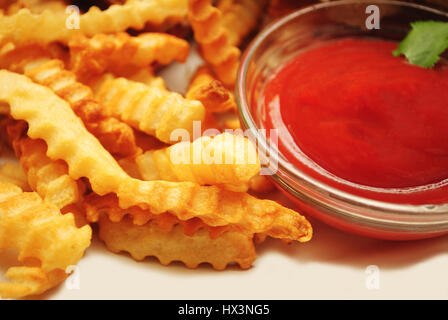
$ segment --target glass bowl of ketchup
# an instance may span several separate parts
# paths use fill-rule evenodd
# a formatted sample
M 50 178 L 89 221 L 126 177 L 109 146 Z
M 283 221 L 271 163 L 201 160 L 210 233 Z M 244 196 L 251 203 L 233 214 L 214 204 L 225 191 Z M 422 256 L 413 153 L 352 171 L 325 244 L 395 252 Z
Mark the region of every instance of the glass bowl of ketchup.
M 443 56 L 434 68 L 426 69 L 412 65 L 402 56 L 397 58 L 392 53 L 410 30 L 410 23 L 425 20 L 448 21 L 448 14 L 425 6 L 397 1 L 358 1 L 346 0 L 314 5 L 294 12 L 270 24 L 253 40 L 244 53 L 238 73 L 236 94 L 242 126 L 257 144 L 264 172 L 268 173 L 278 188 L 292 200 L 302 212 L 340 229 L 366 236 L 383 239 L 406 240 L 432 237 L 448 233 L 448 60 Z

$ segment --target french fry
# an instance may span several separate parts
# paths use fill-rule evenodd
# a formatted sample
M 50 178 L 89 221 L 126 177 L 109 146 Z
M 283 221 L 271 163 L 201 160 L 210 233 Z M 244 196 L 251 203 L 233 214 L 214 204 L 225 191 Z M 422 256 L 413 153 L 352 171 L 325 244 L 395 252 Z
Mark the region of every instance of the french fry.
M 46 10 L 51 10 L 49 11 L 65 14 L 65 11 L 68 5 L 63 1 L 53 0 L 47 1 L 49 0 L 17 0 L 12 3 L 7 9 L 7 14 L 10 15 L 15 14 L 21 9 L 25 8 L 29 9 L 33 13 L 41 13 Z
M 46 46 L 42 46 L 35 44 L 21 46 L 17 46 L 10 42 L 0 47 L 0 68 L 8 69 L 15 72 L 23 73 L 25 66 L 44 63 L 46 61 L 52 59 L 57 59 L 62 61 L 65 63 L 68 59 L 68 55 L 64 48 L 57 44 L 51 44 Z
M 236 130 L 241 128 L 241 124 L 239 119 L 237 115 L 234 113 L 229 115 L 228 115 L 227 119 L 224 119 L 222 124 L 225 129 L 227 129 Z
M 53 12 L 48 10 L 38 14 L 34 14 L 28 9 L 22 9 L 15 14 L 10 16 L 0 15 L 0 43 L 13 42 L 18 45 L 33 43 L 45 45 L 57 41 L 66 44 L 69 42 L 72 36 L 78 33 L 88 36 L 92 36 L 99 33 L 114 33 L 124 31 L 129 28 L 142 29 L 146 23 L 150 23 L 154 25 L 159 25 L 168 20 L 173 21 L 182 21 L 187 13 L 187 5 L 186 0 L 149 0 L 143 1 L 135 0 L 131 0 L 122 5 L 113 5 L 102 12 L 98 7 L 91 7 L 88 12 L 79 15 L 74 11 L 69 15 Z
M 162 90 L 167 90 L 164 80 L 160 77 L 155 76 L 152 69 L 147 68 L 143 68 L 129 74 L 125 75 L 121 75 L 119 76 L 124 76 L 128 79 L 132 81 L 140 82 L 148 86 L 153 87 L 153 86 L 158 88 Z
M 41 140 L 34 140 L 29 138 L 26 134 L 28 129 L 25 121 L 16 121 L 10 118 L 2 121 L 1 124 L 10 145 L 14 150 L 22 165 L 20 168 L 25 176 L 26 183 L 31 185 L 26 191 L 35 191 L 44 199 L 60 208 L 62 213 L 72 212 L 74 216 L 77 226 L 81 227 L 87 224 L 84 212 L 80 210 L 82 196 L 88 188 L 84 180 L 80 179 L 76 181 L 68 176 L 68 169 L 66 163 L 60 160 L 52 160 L 46 156 L 46 144 Z M 24 167 L 26 173 L 22 171 Z
M 0 181 L 2 182 L 9 183 L 15 185 L 19 187 L 25 191 L 32 191 L 28 183 L 26 175 L 21 166 L 16 163 L 10 162 L 5 162 L 0 168 Z
M 218 80 L 215 77 L 210 69 L 206 66 L 201 66 L 196 72 L 191 81 L 186 94 L 187 99 L 200 101 L 204 106 L 207 112 L 223 112 L 229 110 L 236 110 L 237 108 L 235 100 L 232 93 Z
M 230 86 L 234 85 L 241 52 L 238 48 L 231 44 L 228 32 L 223 23 L 221 11 L 212 5 L 210 0 L 189 0 L 188 7 L 188 17 L 193 29 L 195 38 L 200 46 L 200 50 L 205 61 L 210 64 L 218 77 L 225 85 Z
M 104 79 L 100 85 L 96 89 L 95 96 L 106 109 L 107 113 L 129 124 L 134 128 L 156 137 L 163 142 L 172 144 L 171 135 L 175 129 L 184 129 L 192 138 L 193 134 L 193 121 L 203 121 L 205 113 L 203 105 L 198 101 L 185 99 L 180 94 L 161 89 L 155 86 L 150 86 L 123 78 L 116 78 L 110 77 Z
M 77 181 L 71 178 L 68 174 L 68 168 L 66 163 L 61 160 L 52 160 L 46 156 L 46 144 L 41 140 L 35 140 L 25 137 L 14 142 L 14 148 L 19 158 L 20 162 L 26 173 L 31 188 L 35 191 L 46 201 L 54 204 L 57 208 L 61 209 L 69 205 L 78 203 L 81 199 L 85 186 L 83 186 L 81 181 Z
M 11 282 L 0 282 L 0 297 L 7 299 L 15 299 L 24 297 L 30 295 L 39 295 L 63 282 L 68 276 L 62 269 L 56 269 L 46 273 L 41 267 L 17 266 L 8 268 L 4 276 Z
M 301 241 L 308 241 L 312 235 L 311 225 L 305 218 L 296 212 L 270 200 L 261 200 L 244 193 L 231 192 L 214 186 L 207 187 L 188 182 L 142 181 L 129 177 L 110 154 L 102 146 L 97 139 L 88 132 L 67 103 L 47 88 L 34 83 L 27 77 L 4 70 L 0 70 L 0 100 L 9 103 L 11 115 L 16 119 L 26 121 L 29 127 L 28 134 L 32 139 L 43 139 L 47 144 L 47 156 L 54 160 L 59 158 L 68 164 L 70 176 L 75 179 L 84 177 L 89 180 L 92 190 L 99 195 L 110 193 L 115 194 L 119 200 L 119 206 L 124 209 L 137 206 L 154 214 L 171 213 L 181 220 L 198 218 L 210 226 L 225 226 L 231 224 L 248 233 L 266 233 L 271 237 Z M 35 100 L 40 101 L 37 106 Z
M 162 65 L 167 65 L 174 61 L 185 62 L 189 52 L 189 42 L 171 35 L 160 33 L 144 33 L 134 37 L 122 32 L 121 33 L 109 35 L 103 34 L 99 34 L 89 38 L 83 35 L 77 35 L 72 38 L 69 43 L 71 58 L 71 70 L 77 75 L 78 79 L 84 79 L 100 75 L 106 71 L 112 72 L 115 74 L 123 73 L 123 70 L 137 69 L 150 66 L 155 63 Z
M 136 260 L 142 260 L 148 256 L 156 256 L 162 265 L 167 265 L 174 261 L 181 261 L 189 268 L 195 268 L 201 263 L 210 263 L 216 271 L 225 269 L 229 263 L 236 263 L 243 269 L 249 269 L 256 257 L 252 237 L 236 231 L 227 231 L 215 239 L 211 238 L 205 229 L 201 229 L 191 236 L 185 235 L 182 225 L 177 225 L 169 231 L 164 231 L 160 229 L 156 221 L 151 221 L 141 227 L 133 224 L 131 219 L 125 219 L 120 222 L 111 222 L 105 215 L 99 221 L 99 236 L 106 244 L 107 248 L 113 252 L 127 251 Z
M 223 133 L 212 138 L 205 136 L 197 139 L 193 142 L 181 142 L 169 147 L 152 151 L 148 151 L 136 157 L 136 163 L 143 180 L 189 181 L 197 183 L 201 185 L 215 185 L 222 186 L 230 190 L 244 192 L 248 190 L 248 182 L 260 171 L 260 165 L 256 150 L 250 141 L 245 138 L 227 133 Z
M 79 229 L 75 226 L 74 219 L 72 214 L 61 215 L 57 207 L 50 203 L 44 201 L 35 193 L 24 193 L 19 187 L 5 183 L 0 183 L 0 249 L 13 248 L 19 252 L 18 259 L 24 266 L 10 268 L 5 275 L 13 282 L 0 282 L 0 296 L 7 298 L 15 298 L 33 294 L 39 294 L 60 282 L 66 277 L 66 272 L 67 267 L 74 265 L 79 261 L 90 244 L 91 234 L 91 229 L 88 225 Z
M 121 157 L 126 157 L 138 153 L 139 149 L 136 144 L 133 130 L 125 123 L 106 115 L 101 105 L 94 99 L 92 91 L 89 87 L 77 81 L 76 76 L 71 72 L 65 69 L 63 61 L 56 59 L 51 59 L 49 52 L 34 46 L 28 49 L 33 53 L 28 57 L 24 52 L 24 47 L 2 54 L 3 67 L 25 74 L 37 83 L 47 86 L 51 89 L 58 95 L 68 101 L 76 113 L 84 122 L 89 131 L 92 132 L 109 151 Z
M 217 5 L 217 7 L 222 13 L 222 22 L 226 29 L 229 36 L 229 43 L 236 46 L 240 45 L 243 39 L 252 31 L 256 28 L 267 1 L 265 0 L 220 0 Z
M 133 224 L 141 226 L 146 224 L 151 221 L 155 221 L 160 230 L 167 232 L 171 231 L 175 225 L 179 224 L 183 226 L 184 233 L 189 236 L 193 235 L 200 229 L 205 229 L 209 232 L 209 236 L 214 239 L 218 237 L 223 233 L 231 228 L 237 229 L 230 224 L 223 226 L 209 226 L 201 220 L 197 218 L 193 218 L 185 220 L 181 220 L 174 215 L 168 212 L 156 215 L 147 210 L 142 209 L 136 206 L 125 209 L 120 208 L 118 198 L 113 194 L 108 194 L 104 196 L 100 196 L 94 193 L 91 193 L 84 198 L 82 205 L 82 209 L 85 213 L 86 220 L 91 223 L 98 222 L 103 214 L 107 215 L 109 220 L 113 222 L 121 222 L 127 215 L 132 218 Z

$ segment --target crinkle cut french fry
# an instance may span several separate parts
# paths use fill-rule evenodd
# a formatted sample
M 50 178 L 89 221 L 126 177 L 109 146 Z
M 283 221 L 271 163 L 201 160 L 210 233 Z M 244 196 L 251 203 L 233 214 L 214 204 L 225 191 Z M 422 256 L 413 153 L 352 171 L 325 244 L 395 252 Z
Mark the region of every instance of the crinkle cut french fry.
M 260 170 L 260 166 L 256 150 L 252 143 L 246 138 L 228 133 L 223 133 L 213 137 L 204 136 L 195 140 L 194 142 L 181 142 L 167 148 L 149 151 L 136 157 L 136 162 L 142 177 L 145 180 L 189 181 L 204 185 L 220 185 L 234 191 L 247 191 L 248 183 Z
M 38 267 L 19 266 L 17 267 L 10 267 L 5 274 L 5 277 L 11 282 L 0 282 L 0 297 L 7 299 L 21 298 L 30 295 L 38 295 L 58 285 L 65 280 L 68 275 L 63 270 L 57 269 L 47 272 Z
M 209 232 L 209 236 L 213 239 L 218 237 L 223 233 L 235 227 L 231 225 L 222 226 L 218 227 L 210 226 L 205 223 L 198 218 L 194 218 L 186 220 L 181 220 L 171 213 L 164 213 L 156 215 L 152 214 L 149 210 L 144 210 L 136 206 L 126 209 L 122 209 L 119 207 L 118 198 L 113 194 L 108 194 L 104 196 L 100 196 L 94 193 L 90 193 L 84 200 L 82 204 L 82 208 L 85 213 L 86 220 L 89 222 L 98 222 L 102 214 L 106 214 L 111 222 L 118 222 L 128 215 L 132 218 L 133 224 L 142 226 L 150 221 L 155 221 L 160 229 L 166 232 L 171 231 L 174 226 L 178 224 L 182 225 L 184 233 L 189 236 L 193 235 L 200 229 L 205 229 Z
M 142 260 L 148 256 L 156 256 L 162 265 L 167 265 L 173 261 L 181 261 L 189 268 L 195 268 L 202 263 L 210 263 L 214 269 L 223 270 L 230 263 L 236 263 L 243 269 L 249 269 L 256 257 L 255 250 L 252 237 L 236 231 L 227 231 L 215 239 L 211 238 L 205 229 L 201 229 L 191 236 L 185 235 L 182 225 L 177 225 L 169 231 L 162 231 L 154 220 L 142 226 L 133 225 L 132 220 L 126 218 L 119 222 L 111 222 L 105 215 L 99 220 L 99 235 L 110 251 L 117 253 L 123 251 L 129 252 L 135 260 Z
M 128 176 L 109 153 L 104 149 L 97 139 L 88 132 L 67 103 L 47 88 L 34 83 L 26 77 L 4 70 L 0 70 L 0 100 L 9 103 L 12 116 L 16 119 L 28 121 L 28 135 L 34 139 L 42 139 L 48 144 L 47 155 L 52 159 L 62 159 L 68 164 L 70 176 L 75 179 L 83 177 L 88 179 L 94 192 L 100 195 L 112 193 L 118 197 L 121 209 L 137 206 L 154 214 L 169 212 L 183 221 L 197 217 L 210 226 L 223 226 L 231 224 L 248 233 L 260 233 L 265 232 L 272 237 L 303 241 L 308 241 L 312 235 L 312 228 L 308 221 L 298 213 L 271 200 L 261 200 L 244 193 L 233 192 L 221 189 L 215 186 L 203 187 L 191 182 L 143 181 Z
M 76 181 L 68 175 L 68 168 L 66 163 L 61 160 L 53 160 L 47 157 L 46 152 L 47 147 L 44 141 L 40 140 L 34 140 L 26 137 L 16 141 L 13 145 L 19 158 L 20 162 L 28 177 L 28 181 L 33 190 L 37 192 L 42 198 L 49 202 L 55 204 L 60 210 L 68 205 L 78 203 L 81 199 L 84 188 L 81 181 Z
M 223 24 L 227 30 L 229 37 L 229 41 L 231 45 L 239 45 L 242 41 L 251 31 L 255 29 L 267 2 L 266 0 L 220 0 L 217 5 L 217 7 L 222 13 L 222 18 Z
M 57 59 L 50 59 L 48 52 L 36 50 L 37 52 L 29 57 L 23 57 L 21 53 L 22 49 L 18 49 L 19 53 L 18 58 L 14 58 L 15 50 L 3 56 L 9 61 L 7 67 L 19 72 L 24 73 L 34 81 L 50 88 L 58 95 L 69 102 L 77 115 L 83 120 L 89 131 L 93 133 L 107 149 L 114 154 L 122 157 L 126 157 L 138 153 L 139 149 L 136 144 L 133 130 L 125 123 L 106 115 L 103 109 L 95 99 L 94 101 L 92 90 L 87 86 L 77 81 L 76 76 L 71 72 L 65 69 L 63 62 Z
M 27 177 L 21 166 L 16 163 L 10 162 L 5 162 L 0 168 L 0 181 L 8 183 L 15 185 L 19 187 L 25 191 L 32 191 L 28 184 Z
M 57 59 L 62 61 L 65 63 L 69 57 L 67 52 L 63 47 L 58 44 L 52 44 L 45 46 L 34 44 L 18 46 L 10 42 L 0 47 L 0 68 L 8 69 L 11 71 L 22 73 L 26 65 L 32 66 L 37 64 L 41 64 L 51 59 Z
M 237 108 L 235 100 L 232 93 L 218 80 L 214 76 L 211 70 L 206 66 L 201 66 L 196 72 L 191 81 L 186 94 L 186 99 L 196 100 L 200 101 L 208 112 L 223 112 L 230 109 L 235 110 Z
M 0 283 L 0 296 L 7 297 L 19 297 L 25 295 L 40 293 L 64 279 L 67 267 L 74 265 L 81 259 L 86 248 L 90 245 L 91 229 L 88 225 L 78 229 L 75 225 L 73 214 L 61 215 L 60 211 L 53 204 L 43 201 L 37 193 L 24 193 L 19 187 L 5 183 L 0 183 L 0 249 L 15 248 L 18 252 L 18 259 L 24 266 L 10 269 L 6 275 L 13 283 Z M 41 270 L 32 269 L 29 267 L 38 268 Z M 41 276 L 36 276 L 36 270 Z
M 168 34 L 158 33 L 144 33 L 134 37 L 127 34 L 121 31 L 121 33 L 109 35 L 105 34 L 99 34 L 89 38 L 83 35 L 77 35 L 70 40 L 69 44 L 71 59 L 71 70 L 77 75 L 78 79 L 85 79 L 102 74 L 103 72 L 108 71 L 118 74 L 130 68 L 136 69 L 150 66 L 154 63 L 165 65 L 169 64 L 174 61 L 185 62 L 189 52 L 189 43 L 184 40 Z
M 17 13 L 21 9 L 25 8 L 29 9 L 33 13 L 41 13 L 46 10 L 50 10 L 50 11 L 59 13 L 64 14 L 68 4 L 61 0 L 17 0 L 7 7 L 7 14 L 10 15 Z
M 174 130 L 184 129 L 192 138 L 193 134 L 193 121 L 203 121 L 205 114 L 205 110 L 202 104 L 198 101 L 185 99 L 180 94 L 161 89 L 154 86 L 150 86 L 123 78 L 114 78 L 110 76 L 104 78 L 98 88 L 95 96 L 106 109 L 109 114 L 120 119 L 135 128 L 156 137 L 163 142 L 168 143 L 172 143 L 171 136 Z
M 241 128 L 241 124 L 239 119 L 237 115 L 233 113 L 228 115 L 227 119 L 224 119 L 222 124 L 225 129 L 227 129 L 236 130 Z
M 142 29 L 146 23 L 150 23 L 154 25 L 159 25 L 168 20 L 173 21 L 182 21 L 185 17 L 187 13 L 187 5 L 186 0 L 148 0 L 144 1 L 134 0 L 129 0 L 123 5 L 113 5 L 102 12 L 98 7 L 91 7 L 89 11 L 79 16 L 79 28 L 77 28 L 75 16 L 70 19 L 67 15 L 47 10 L 42 13 L 38 14 L 31 13 L 28 9 L 23 9 L 11 16 L 0 15 L 0 42 L 3 43 L 11 41 L 18 45 L 30 43 L 36 43 L 44 45 L 57 41 L 64 43 L 68 42 L 74 34 L 80 33 L 88 36 L 92 36 L 99 33 L 114 33 L 124 31 L 129 28 Z M 76 11 L 71 14 L 76 15 Z M 66 26 L 69 23 L 70 28 Z
M 239 59 L 241 53 L 239 49 L 230 43 L 228 31 L 224 28 L 221 11 L 211 4 L 212 0 L 189 0 L 188 14 L 188 18 L 193 28 L 195 39 L 199 43 L 201 52 L 206 62 L 210 64 L 220 80 L 227 86 L 233 86 L 235 82 Z

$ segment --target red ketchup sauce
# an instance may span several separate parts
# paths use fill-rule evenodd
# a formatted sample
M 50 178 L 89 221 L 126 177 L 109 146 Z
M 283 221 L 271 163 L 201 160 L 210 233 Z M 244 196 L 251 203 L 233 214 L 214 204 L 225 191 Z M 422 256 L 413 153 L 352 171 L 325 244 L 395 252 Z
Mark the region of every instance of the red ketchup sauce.
M 266 84 L 258 105 L 264 115 L 264 127 L 268 129 L 279 129 L 279 151 L 291 162 L 307 174 L 341 190 L 357 195 L 390 202 L 419 204 L 448 202 L 448 68 L 446 62 L 440 62 L 433 70 L 411 65 L 403 58 L 394 57 L 391 52 L 397 47 L 397 43 L 385 41 L 353 38 L 326 42 L 299 53 L 279 69 Z

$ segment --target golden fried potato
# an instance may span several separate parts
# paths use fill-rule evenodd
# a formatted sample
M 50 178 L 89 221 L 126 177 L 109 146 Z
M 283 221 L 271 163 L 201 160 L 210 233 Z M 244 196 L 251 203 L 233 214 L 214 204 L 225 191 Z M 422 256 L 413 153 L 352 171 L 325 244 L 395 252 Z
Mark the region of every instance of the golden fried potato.
M 140 82 L 150 87 L 156 87 L 160 89 L 161 90 L 167 90 L 164 80 L 160 77 L 154 75 L 154 71 L 150 68 L 139 68 L 138 70 L 129 72 L 120 73 L 119 76 L 125 77 L 130 80 L 133 81 Z
M 200 101 L 204 106 L 207 112 L 223 112 L 229 110 L 236 110 L 237 106 L 233 95 L 220 81 L 216 79 L 211 70 L 206 66 L 201 66 L 196 72 L 191 81 L 186 94 L 187 99 Z
M 125 123 L 106 115 L 105 111 L 93 97 L 92 90 L 87 86 L 77 81 L 76 76 L 71 72 L 65 69 L 64 64 L 60 59 L 50 59 L 51 54 L 47 51 L 43 50 L 38 47 L 30 47 L 31 55 L 27 56 L 25 52 L 25 48 L 21 48 L 4 53 L 1 57 L 3 62 L 3 67 L 25 74 L 34 81 L 50 88 L 58 95 L 68 101 L 76 113 L 84 122 L 90 132 L 92 132 L 109 151 L 119 156 L 124 157 L 136 154 L 139 152 L 132 129 Z
M 78 79 L 86 79 L 100 75 L 107 71 L 119 74 L 127 70 L 132 69 L 139 70 L 137 69 L 150 66 L 156 63 L 162 65 L 167 65 L 174 61 L 185 62 L 189 52 L 189 42 L 171 35 L 160 33 L 144 33 L 134 37 L 122 32 L 117 34 L 99 34 L 89 38 L 83 35 L 74 36 L 69 43 L 71 58 L 71 70 L 77 75 Z
M 199 218 L 205 223 L 211 226 L 224 226 L 230 223 L 248 233 L 266 233 L 272 237 L 302 241 L 308 241 L 312 235 L 311 225 L 305 218 L 296 212 L 270 200 L 261 200 L 244 193 L 231 192 L 214 186 L 207 187 L 188 182 L 142 181 L 129 177 L 110 154 L 102 146 L 97 139 L 88 132 L 68 104 L 47 88 L 34 83 L 25 76 L 2 70 L 0 70 L 0 100 L 9 103 L 12 116 L 16 119 L 28 121 L 28 135 L 34 139 L 43 139 L 48 145 L 47 157 L 64 160 L 68 164 L 70 177 L 77 179 L 84 177 L 89 180 L 92 190 L 99 195 L 110 193 L 117 195 L 121 209 L 137 206 L 154 214 L 171 213 L 181 220 Z M 37 106 L 36 100 L 41 101 Z
M 37 13 L 37 14 L 41 13 L 46 10 L 50 10 L 50 11 L 59 13 L 64 14 L 68 4 L 63 1 L 55 0 L 16 0 L 8 7 L 6 11 L 8 15 L 16 14 L 19 10 L 25 8 L 29 9 L 33 13 Z
M 195 38 L 199 45 L 201 53 L 205 61 L 210 64 L 218 77 L 225 85 L 230 86 L 234 85 L 241 52 L 238 48 L 231 44 L 228 31 L 223 24 L 222 15 L 221 11 L 212 5 L 211 0 L 189 0 L 188 13 L 188 17 L 193 29 Z
M 229 43 L 232 45 L 238 46 L 247 35 L 256 28 L 267 2 L 266 0 L 220 0 L 217 5 L 217 7 L 222 13 L 222 22 L 227 31 L 229 38 Z
M 228 231 L 213 240 L 205 229 L 200 229 L 191 236 L 185 234 L 182 225 L 178 224 L 168 232 L 160 229 L 156 221 L 151 221 L 142 226 L 135 226 L 131 219 L 126 218 L 120 222 L 111 222 L 105 215 L 99 221 L 99 235 L 110 251 L 117 253 L 123 251 L 129 252 L 135 260 L 142 260 L 148 256 L 156 256 L 162 265 L 167 265 L 173 261 L 181 261 L 189 268 L 195 268 L 202 263 L 210 263 L 214 269 L 223 270 L 229 263 L 236 263 L 243 269 L 249 269 L 256 257 L 255 250 L 252 237 L 236 231 Z
M 76 264 L 82 257 L 86 248 L 90 245 L 91 233 L 91 228 L 88 226 L 78 229 L 75 225 L 74 219 L 72 214 L 61 215 L 57 207 L 52 204 L 42 200 L 37 193 L 24 193 L 19 187 L 5 183 L 0 183 L 0 249 L 13 248 L 19 252 L 18 259 L 24 266 L 9 269 L 6 275 L 12 282 L 8 283 L 0 282 L 0 296 L 7 298 L 14 298 L 32 294 L 38 294 L 57 284 L 65 278 L 65 272 L 68 267 Z
M 101 84 L 95 88 L 95 96 L 106 109 L 107 113 L 118 118 L 139 130 L 156 137 L 163 142 L 168 143 L 173 143 L 171 135 L 175 129 L 184 129 L 192 138 L 193 134 L 193 121 L 203 121 L 205 114 L 204 106 L 198 101 L 185 99 L 180 94 L 161 89 L 155 86 L 150 86 L 123 78 L 106 77 Z
M 68 275 L 64 270 L 58 269 L 46 272 L 40 267 L 24 266 L 20 266 L 16 267 L 11 267 L 7 269 L 5 276 L 10 282 L 0 282 L 0 297 L 7 299 L 21 298 L 30 295 L 38 295 L 58 285 L 66 279 Z
M 47 148 L 45 142 L 41 140 L 34 140 L 26 137 L 16 141 L 13 145 L 19 158 L 20 162 L 28 177 L 28 181 L 32 189 L 38 193 L 43 199 L 53 204 L 58 208 L 61 209 L 68 205 L 77 203 L 81 200 L 83 192 L 85 188 L 81 181 L 77 181 L 69 176 L 67 164 L 61 160 L 52 160 L 46 156 L 46 152 Z
M 32 191 L 28 183 L 27 177 L 21 166 L 19 164 L 11 162 L 5 162 L 0 168 L 0 181 L 2 182 L 9 183 L 15 185 L 19 187 L 25 191 Z
M 188 181 L 195 182 L 201 185 L 220 185 L 230 190 L 247 192 L 248 186 L 248 182 L 260 171 L 260 165 L 255 147 L 252 144 L 247 138 L 226 133 L 223 133 L 212 138 L 205 136 L 197 139 L 193 142 L 181 142 L 169 147 L 157 150 L 148 151 L 141 155 L 137 156 L 136 161 L 141 176 L 145 180 Z
M 234 130 L 241 129 L 241 125 L 240 121 L 238 117 L 239 116 L 234 113 L 230 113 L 232 114 L 228 114 L 226 119 L 223 120 L 223 124 L 222 124 L 225 129 L 229 129 Z
M 124 31 L 129 28 L 142 29 L 146 23 L 150 23 L 154 25 L 159 25 L 168 20 L 173 21 L 183 21 L 187 13 L 187 7 L 186 0 L 148 0 L 144 1 L 134 0 L 130 0 L 122 5 L 113 5 L 102 12 L 98 7 L 91 7 L 88 12 L 77 16 L 76 12 L 72 12 L 71 16 L 47 10 L 39 14 L 32 13 L 29 9 L 22 9 L 15 14 L 10 16 L 0 15 L 0 43 L 13 42 L 18 45 L 32 43 L 36 43 L 44 45 L 57 41 L 67 44 L 73 35 L 80 33 L 88 36 L 92 36 L 99 33 L 114 33 Z

